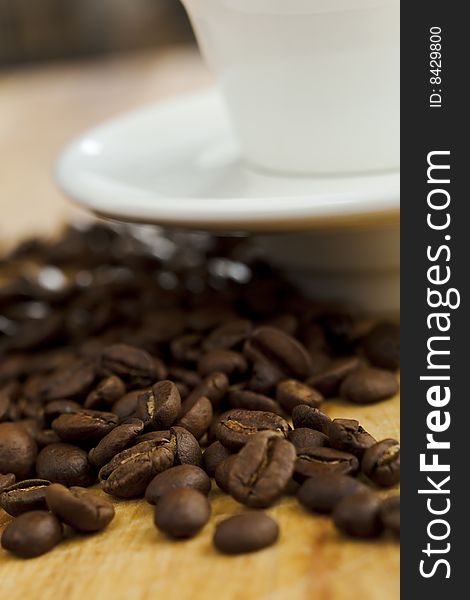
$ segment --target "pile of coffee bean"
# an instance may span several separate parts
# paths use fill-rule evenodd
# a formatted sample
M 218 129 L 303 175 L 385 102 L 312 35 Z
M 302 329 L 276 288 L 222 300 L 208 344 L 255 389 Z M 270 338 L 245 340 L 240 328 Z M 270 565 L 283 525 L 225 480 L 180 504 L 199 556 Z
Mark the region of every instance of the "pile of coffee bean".
M 334 396 L 359 404 L 378 402 L 394 396 L 398 392 L 399 328 L 393 322 L 378 322 L 367 328 L 346 309 L 309 300 L 254 254 L 245 240 L 186 234 L 165 237 L 143 227 L 121 228 L 97 224 L 69 227 L 58 241 L 27 240 L 0 261 L 0 506 L 14 518 L 3 531 L 1 546 L 20 557 L 39 556 L 59 543 L 67 532 L 91 533 L 104 529 L 114 517 L 113 504 L 101 494 L 85 489 L 99 482 L 104 493 L 119 498 L 144 497 L 155 508 L 154 525 L 172 539 L 194 537 L 210 519 L 211 507 L 208 498 L 214 479 L 218 487 L 248 509 L 217 524 L 213 540 L 216 550 L 228 554 L 256 551 L 275 542 L 279 534 L 278 524 L 263 511 L 285 495 L 296 494 L 302 507 L 317 513 L 330 513 L 337 528 L 349 536 L 375 537 L 386 531 L 399 535 L 399 496 L 382 499 L 376 488 L 395 486 L 400 478 L 400 445 L 395 439 L 377 440 L 354 419 L 331 419 L 318 408 Z

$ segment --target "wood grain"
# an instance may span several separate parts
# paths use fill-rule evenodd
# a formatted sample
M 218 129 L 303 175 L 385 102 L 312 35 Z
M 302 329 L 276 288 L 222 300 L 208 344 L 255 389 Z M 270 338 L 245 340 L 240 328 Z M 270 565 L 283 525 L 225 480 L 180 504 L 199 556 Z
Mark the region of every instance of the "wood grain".
M 255 554 L 238 557 L 223 557 L 213 550 L 211 540 L 215 524 L 220 519 L 241 509 L 236 502 L 215 489 L 211 494 L 213 517 L 198 537 L 188 542 L 171 542 L 154 529 L 151 508 L 143 500 L 116 502 L 117 515 L 107 531 L 95 536 L 72 536 L 46 556 L 26 561 L 18 560 L 0 550 L 0 597 L 10 600 L 80 600 L 84 599 L 145 600 L 164 598 L 183 600 L 311 600 L 397 600 L 399 596 L 399 547 L 395 541 L 364 542 L 347 540 L 337 533 L 328 518 L 308 514 L 299 507 L 295 498 L 288 498 L 268 511 L 279 521 L 281 532 L 279 544 Z M 121 111 L 158 98 L 206 84 L 211 79 L 197 55 L 186 50 L 162 55 L 149 54 L 0 74 L 0 211 L 0 241 L 7 246 L 27 235 L 53 233 L 67 219 L 77 214 L 55 189 L 50 176 L 53 161 L 61 145 L 84 128 Z M 398 397 L 374 406 L 355 406 L 334 400 L 324 404 L 330 416 L 356 417 L 376 438 L 399 437 L 399 401 Z M 0 529 L 11 519 L 0 511 Z

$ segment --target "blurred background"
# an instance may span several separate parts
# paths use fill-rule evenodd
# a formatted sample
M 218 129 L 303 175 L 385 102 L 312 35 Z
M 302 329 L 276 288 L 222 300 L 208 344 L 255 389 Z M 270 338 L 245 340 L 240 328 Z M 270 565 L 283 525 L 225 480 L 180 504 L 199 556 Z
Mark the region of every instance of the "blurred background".
M 0 0 L 0 66 L 75 57 L 94 56 L 142 48 L 161 47 L 171 44 L 192 44 L 193 38 L 186 14 L 179 0 Z

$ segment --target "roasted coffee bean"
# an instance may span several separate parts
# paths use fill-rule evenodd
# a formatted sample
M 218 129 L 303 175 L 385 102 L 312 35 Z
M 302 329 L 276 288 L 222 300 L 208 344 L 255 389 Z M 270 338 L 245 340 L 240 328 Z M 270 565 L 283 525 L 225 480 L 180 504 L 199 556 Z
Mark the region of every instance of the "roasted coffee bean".
M 203 455 L 203 465 L 206 472 L 210 477 L 214 477 L 217 466 L 227 458 L 231 455 L 230 451 L 225 448 L 219 441 L 215 441 L 206 449 Z
M 13 473 L 1 474 L 0 472 L 0 494 L 6 489 L 8 488 L 16 482 L 16 478 L 14 474 Z
M 84 408 L 95 409 L 102 409 L 110 406 L 111 405 L 125 394 L 126 390 L 124 383 L 120 378 L 115 375 L 111 375 L 101 381 L 98 385 L 87 397 L 84 404 Z
M 271 318 L 268 322 L 264 322 L 263 325 L 273 327 L 279 329 L 288 334 L 292 336 L 296 334 L 299 324 L 299 320 L 292 314 L 287 313 L 283 313 Z
M 63 414 L 69 414 L 79 412 L 84 408 L 77 402 L 71 400 L 67 400 L 54 400 L 46 404 L 44 408 L 44 415 L 46 422 L 50 424 L 54 420 Z
M 92 485 L 95 479 L 87 456 L 87 452 L 82 449 L 70 444 L 60 443 L 54 443 L 46 446 L 39 452 L 36 462 L 36 471 L 39 478 L 69 486 L 81 486 L 86 487 Z
M 216 548 L 224 554 L 240 554 L 257 551 L 269 546 L 275 543 L 279 536 L 279 528 L 276 522 L 265 513 L 258 511 L 248 511 L 228 518 L 218 523 L 214 535 L 213 542 Z
M 32 558 L 43 554 L 49 551 L 61 541 L 63 536 L 63 531 L 62 526 L 57 517 L 50 513 L 45 511 L 32 511 L 23 514 L 7 525 L 3 532 L 1 539 L 1 545 L 6 550 L 21 558 Z
M 227 350 L 232 349 L 241 344 L 250 334 L 253 328 L 251 321 L 244 319 L 236 319 L 223 323 L 212 331 L 209 335 L 205 337 L 202 343 L 202 347 L 204 351 L 221 350 Z
M 249 366 L 248 365 L 246 360 L 242 353 L 230 350 L 212 350 L 202 355 L 198 362 L 198 371 L 202 377 L 215 372 L 223 372 L 229 377 L 236 377 L 245 374 Z
M 139 435 L 132 441 L 131 445 L 133 446 L 144 441 L 148 441 L 169 442 L 171 441 L 171 434 L 169 428 L 168 430 L 152 431 L 145 432 Z
M 101 467 L 107 463 L 117 454 L 129 446 L 144 429 L 144 423 L 139 419 L 129 419 L 128 421 L 119 425 L 112 430 L 104 437 L 100 440 L 96 447 L 90 450 L 89 455 L 90 463 L 96 466 Z
M 311 370 L 311 359 L 305 347 L 296 339 L 280 330 L 273 327 L 261 327 L 254 330 L 251 336 L 245 343 L 243 351 L 246 357 L 253 362 L 267 362 L 272 364 L 280 371 L 286 375 L 303 379 L 309 375 Z
M 19 479 L 27 478 L 32 472 L 36 458 L 37 452 L 37 446 L 32 436 L 19 424 L 5 422 L 0 424 L 0 473 L 12 473 Z
M 13 406 L 13 402 L 17 399 L 20 389 L 19 383 L 14 380 L 4 385 L 0 385 L 0 422 L 4 421 L 9 419 L 10 412 Z
M 371 329 L 363 339 L 363 349 L 366 356 L 372 365 L 378 367 L 388 369 L 393 371 L 397 370 L 399 366 L 400 350 L 400 330 L 398 325 L 390 322 L 380 322 Z
M 320 513 L 328 513 L 332 512 L 338 502 L 345 497 L 361 491 L 367 491 L 367 487 L 358 480 L 350 476 L 333 473 L 319 473 L 309 478 L 304 481 L 297 494 L 300 503 L 307 509 Z
M 374 494 L 368 490 L 346 496 L 337 503 L 333 511 L 333 519 L 336 526 L 339 530 L 353 537 L 367 538 L 376 537 L 380 534 L 383 528 L 379 513 L 380 505 L 380 499 Z
M 382 501 L 379 512 L 382 523 L 387 530 L 398 536 L 400 535 L 400 495 L 389 497 Z
M 207 496 L 211 488 L 211 482 L 209 477 L 200 467 L 192 465 L 178 465 L 156 475 L 149 484 L 145 493 L 145 499 L 151 504 L 156 504 L 160 498 L 173 489 L 184 488 L 188 488 L 195 489 Z
M 248 390 L 235 390 L 228 393 L 228 403 L 231 408 L 239 408 L 249 410 L 253 410 L 271 412 L 278 414 L 284 413 L 283 412 L 278 402 L 267 396 Z
M 199 374 L 195 371 L 179 367 L 174 366 L 169 369 L 168 374 L 168 378 L 176 383 L 183 383 L 189 388 L 195 388 L 201 384 L 202 380 Z M 202 395 L 207 395 L 205 394 L 199 394 Z
M 46 491 L 46 500 L 49 510 L 54 514 L 63 522 L 79 532 L 95 532 L 104 529 L 111 521 L 114 517 L 115 512 L 112 503 L 107 500 L 95 492 L 87 490 L 81 487 L 71 487 L 70 489 L 60 484 L 51 484 Z
M 139 397 L 148 390 L 142 389 L 138 389 L 132 391 L 128 393 L 123 396 L 112 405 L 111 412 L 112 412 L 122 419 L 129 417 L 134 414 L 137 408 L 138 401 Z
M 354 454 L 356 456 L 361 457 L 368 448 L 376 443 L 376 440 L 366 431 L 362 427 L 357 420 L 349 419 L 335 419 L 330 423 L 328 431 L 329 445 L 333 448 Z
M 186 488 L 178 488 L 170 491 L 160 498 L 155 509 L 154 517 L 154 521 L 157 528 L 168 536 L 175 538 L 190 538 L 197 534 L 208 521 L 211 513 L 211 508 L 206 496 L 196 489 Z
M 301 452 L 302 449 L 306 448 L 328 446 L 329 442 L 328 438 L 326 435 L 319 431 L 307 428 L 298 428 L 293 430 L 289 431 L 288 436 L 289 441 L 296 447 L 297 452 Z
M 331 365 L 332 361 L 331 357 L 323 351 L 317 350 L 319 351 L 311 351 L 309 352 L 311 359 L 312 365 L 311 374 L 310 378 L 324 371 Z
M 399 387 L 398 382 L 394 374 L 389 371 L 382 369 L 364 367 L 347 376 L 341 385 L 340 394 L 349 401 L 360 404 L 367 404 L 376 402 L 390 398 L 398 392 Z
M 271 431 L 276 432 L 282 437 L 286 437 L 290 427 L 288 423 L 280 416 L 270 412 L 258 411 L 252 411 L 241 409 L 232 409 L 221 415 L 217 421 L 215 428 L 215 435 L 220 442 L 231 451 L 237 451 L 245 444 L 252 435 L 262 431 Z
M 202 454 L 200 446 L 197 440 L 189 431 L 182 427 L 175 426 L 170 429 L 170 440 L 175 452 L 174 460 L 175 464 L 185 464 L 198 466 L 202 466 Z
M 228 494 L 228 488 L 229 476 L 231 468 L 236 458 L 236 454 L 232 454 L 217 465 L 214 473 L 214 477 L 217 484 L 220 489 Z
M 333 473 L 345 475 L 353 475 L 357 472 L 359 465 L 358 460 L 354 455 L 327 447 L 322 447 L 314 448 L 303 448 L 298 455 L 295 464 L 294 473 L 295 479 L 301 482 L 308 478 L 320 473 Z
M 213 414 L 212 404 L 208 398 L 204 396 L 197 398 L 195 397 L 186 399 L 181 405 L 180 417 L 176 423 L 179 427 L 183 427 L 193 434 L 195 438 L 199 440 L 202 436 L 209 428 L 212 420 Z
M 106 377 L 114 374 L 118 376 L 127 384 L 134 388 L 141 387 L 153 384 L 157 378 L 157 374 L 153 358 L 145 351 L 130 345 L 124 344 L 114 344 L 107 347 L 102 351 L 100 359 L 100 371 L 101 375 Z
M 142 495 L 152 478 L 158 473 L 170 468 L 174 461 L 174 451 L 170 442 L 154 440 L 141 442 L 117 454 L 109 463 L 102 467 L 99 473 L 99 477 L 102 482 L 102 488 L 106 493 L 123 498 L 128 498 Z
M 262 361 L 258 361 L 253 365 L 251 378 L 247 383 L 247 389 L 262 394 L 269 394 L 273 392 L 279 381 L 285 378 L 285 376 L 280 370 L 270 363 Z
M 326 399 L 338 395 L 340 391 L 340 387 L 342 383 L 346 378 L 360 367 L 360 360 L 356 357 L 342 358 L 332 361 L 330 365 L 324 370 L 317 374 L 312 376 L 307 380 L 307 384 L 319 391 Z
M 154 385 L 146 392 L 139 397 L 136 414 L 146 425 L 156 429 L 164 429 L 172 425 L 178 417 L 181 407 L 181 398 L 178 390 L 175 384 L 168 380 L 158 382 Z
M 45 401 L 49 401 L 61 399 L 70 399 L 81 398 L 87 394 L 93 386 L 96 376 L 96 368 L 95 361 L 91 359 L 78 360 L 65 369 L 60 369 L 48 377 L 44 383 L 41 390 L 41 396 Z
M 297 405 L 292 412 L 292 420 L 295 429 L 300 428 L 308 428 L 319 431 L 327 435 L 331 421 L 330 417 L 318 409 L 305 405 Z
M 51 429 L 45 429 L 37 431 L 34 437 L 39 449 L 41 449 L 46 446 L 52 443 L 57 443 L 61 442 L 61 438 Z
M 292 475 L 296 458 L 296 451 L 294 446 L 287 440 L 271 432 L 261 432 L 251 437 L 237 455 L 231 466 L 228 478 L 228 491 L 238 501 L 252 508 L 264 508 L 273 504 L 283 493 Z
M 393 439 L 384 439 L 367 449 L 363 456 L 361 466 L 363 474 L 377 485 L 386 487 L 396 485 L 400 479 L 400 446 L 399 442 Z
M 83 410 L 76 413 L 61 415 L 52 422 L 52 428 L 63 441 L 68 442 L 94 442 L 101 439 L 117 426 L 119 420 L 117 416 L 111 413 L 89 410 Z
M 202 335 L 195 333 L 186 333 L 188 334 L 183 334 L 170 341 L 170 351 L 173 358 L 178 361 L 184 363 L 196 363 L 201 355 L 201 350 L 200 348 L 202 340 Z
M 329 347 L 333 350 L 335 354 L 343 354 L 350 353 L 354 348 L 354 322 L 352 318 L 349 314 L 341 313 L 333 313 L 329 312 L 320 318 L 320 322 L 325 333 L 326 340 Z
M 45 498 L 46 487 L 51 483 L 49 481 L 40 479 L 29 479 L 14 484 L 7 488 L 0 496 L 0 506 L 9 514 L 15 517 L 25 512 L 33 510 L 47 510 Z
M 313 388 L 296 380 L 290 379 L 281 382 L 277 385 L 276 392 L 276 399 L 284 410 L 290 415 L 297 405 L 307 405 L 316 408 L 320 406 L 323 400 L 323 396 Z
M 196 387 L 187 398 L 188 402 L 203 396 L 207 397 L 210 401 L 214 409 L 219 407 L 221 402 L 228 390 L 229 386 L 229 381 L 227 375 L 221 372 L 215 372 L 210 374 Z

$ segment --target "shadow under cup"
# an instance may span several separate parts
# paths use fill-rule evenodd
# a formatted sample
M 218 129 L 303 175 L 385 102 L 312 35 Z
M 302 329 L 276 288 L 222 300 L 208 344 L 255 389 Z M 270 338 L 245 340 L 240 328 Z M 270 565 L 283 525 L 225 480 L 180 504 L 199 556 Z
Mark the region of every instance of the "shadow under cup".
M 183 0 L 192 22 L 201 50 L 216 74 L 246 161 L 262 169 L 293 174 L 319 174 L 371 172 L 398 169 L 399 162 L 399 0 Z

